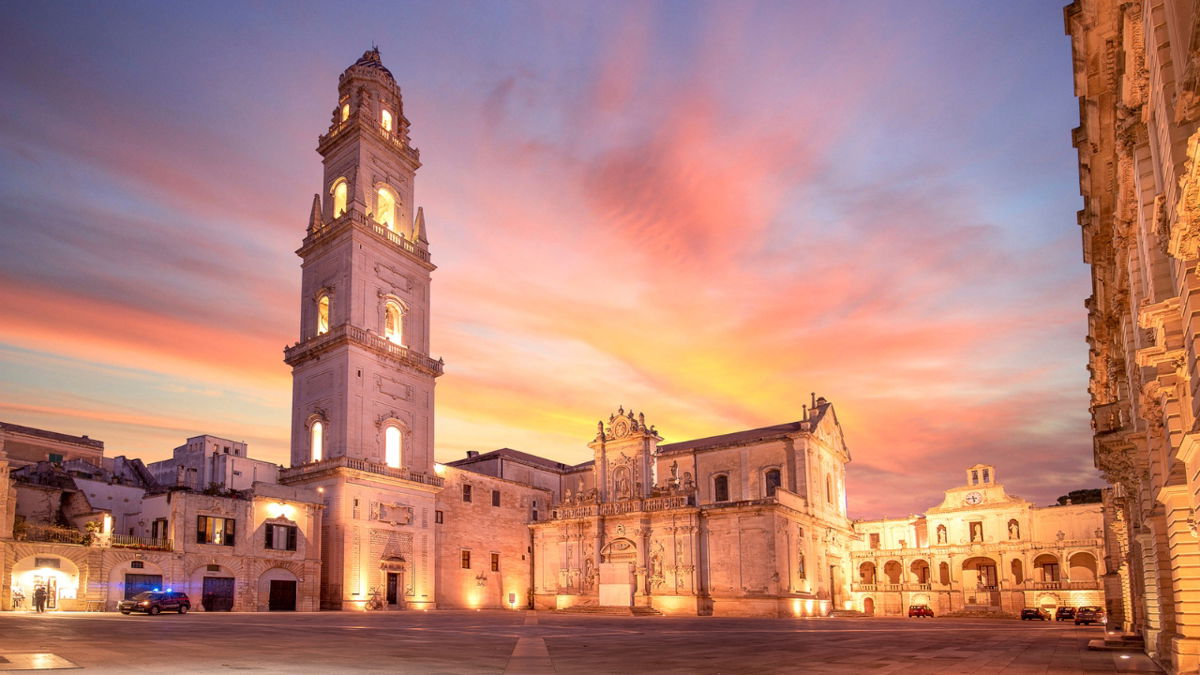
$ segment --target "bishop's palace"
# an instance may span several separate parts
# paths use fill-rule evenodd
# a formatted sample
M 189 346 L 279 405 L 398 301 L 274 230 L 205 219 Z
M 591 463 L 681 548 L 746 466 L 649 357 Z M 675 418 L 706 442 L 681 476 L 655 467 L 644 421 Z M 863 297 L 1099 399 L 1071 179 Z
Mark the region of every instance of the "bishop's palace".
M 412 146 L 398 86 L 373 49 L 341 74 L 330 126 L 317 145 L 325 171 L 299 250 L 302 274 L 298 341 L 284 351 L 294 375 L 290 467 L 251 459 L 245 444 L 213 436 L 194 436 L 159 463 L 105 455 L 102 441 L 0 423 L 0 608 L 25 609 L 39 588 L 52 609 L 111 610 L 138 591 L 169 588 L 188 592 L 197 611 L 260 610 L 494 608 L 710 615 L 808 616 L 844 612 L 900 614 L 911 604 L 928 604 L 936 613 L 1014 613 L 1027 606 L 1103 604 L 1102 505 L 1094 502 L 1037 507 L 1006 492 L 993 466 L 978 463 L 925 514 L 866 522 L 848 520 L 845 475 L 851 457 L 832 403 L 814 396 L 791 422 L 669 444 L 643 414 L 621 408 L 604 415 L 586 442 L 593 459 L 571 466 L 504 447 L 442 465 L 434 460 L 435 386 L 444 364 L 430 354 L 430 282 L 433 269 L 424 214 L 413 206 L 420 152 Z

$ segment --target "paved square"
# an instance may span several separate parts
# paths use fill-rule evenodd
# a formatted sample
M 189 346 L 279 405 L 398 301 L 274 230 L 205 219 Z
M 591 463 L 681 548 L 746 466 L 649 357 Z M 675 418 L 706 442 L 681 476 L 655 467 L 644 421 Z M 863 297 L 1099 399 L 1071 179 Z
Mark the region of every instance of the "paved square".
M 1101 628 L 1052 623 L 962 619 L 742 619 L 699 617 L 625 617 L 494 611 L 438 611 L 383 613 L 199 613 L 154 616 L 84 613 L 0 614 L 0 654 L 50 652 L 93 672 L 207 672 L 241 670 L 262 672 L 557 673 L 852 673 L 909 671 L 915 665 L 920 673 L 1068 673 L 1161 672 L 1141 654 L 1086 651 L 1087 640 L 1104 636 Z

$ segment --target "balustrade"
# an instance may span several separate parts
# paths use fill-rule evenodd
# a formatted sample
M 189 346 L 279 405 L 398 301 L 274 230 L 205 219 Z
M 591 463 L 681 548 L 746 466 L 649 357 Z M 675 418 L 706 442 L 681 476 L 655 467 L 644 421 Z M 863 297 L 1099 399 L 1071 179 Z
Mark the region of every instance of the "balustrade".
M 341 467 L 441 487 L 444 483 L 444 479 L 436 476 L 401 468 L 397 468 L 356 458 L 343 457 L 335 457 L 280 470 L 280 479 L 292 479 L 334 468 Z

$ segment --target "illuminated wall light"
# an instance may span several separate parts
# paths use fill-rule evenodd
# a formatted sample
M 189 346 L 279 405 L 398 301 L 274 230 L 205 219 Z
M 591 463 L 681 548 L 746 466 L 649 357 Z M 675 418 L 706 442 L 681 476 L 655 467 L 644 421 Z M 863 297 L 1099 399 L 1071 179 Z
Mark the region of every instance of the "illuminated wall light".
M 814 600 L 810 599 L 805 601 L 805 611 L 806 615 L 812 615 L 815 605 Z
M 794 599 L 792 603 L 793 607 L 792 606 L 793 614 L 797 616 L 801 615 L 801 604 L 799 599 Z
M 267 503 L 267 512 L 271 518 L 278 518 L 282 517 L 290 519 L 295 510 L 291 505 L 282 503 Z
M 435 463 L 434 468 L 435 474 L 439 476 L 444 476 L 446 471 L 446 466 L 439 463 Z

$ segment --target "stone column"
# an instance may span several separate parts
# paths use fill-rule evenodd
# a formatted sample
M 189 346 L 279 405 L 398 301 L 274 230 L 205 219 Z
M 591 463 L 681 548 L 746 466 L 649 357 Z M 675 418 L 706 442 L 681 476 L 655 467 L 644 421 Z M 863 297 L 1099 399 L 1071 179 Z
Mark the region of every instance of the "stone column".
M 1175 672 L 1193 672 L 1200 668 L 1200 545 L 1189 521 L 1193 516 L 1188 492 L 1184 484 L 1165 487 L 1159 492 L 1159 498 L 1165 508 L 1166 544 L 1169 549 L 1170 562 L 1169 575 L 1172 592 L 1171 603 L 1174 609 L 1172 620 L 1174 631 L 1168 636 L 1170 656 Z
M 1143 530 L 1136 535 L 1141 555 L 1143 583 L 1143 632 L 1147 653 L 1153 658 L 1159 657 L 1158 640 L 1161 631 L 1158 564 L 1153 532 L 1143 526 Z

